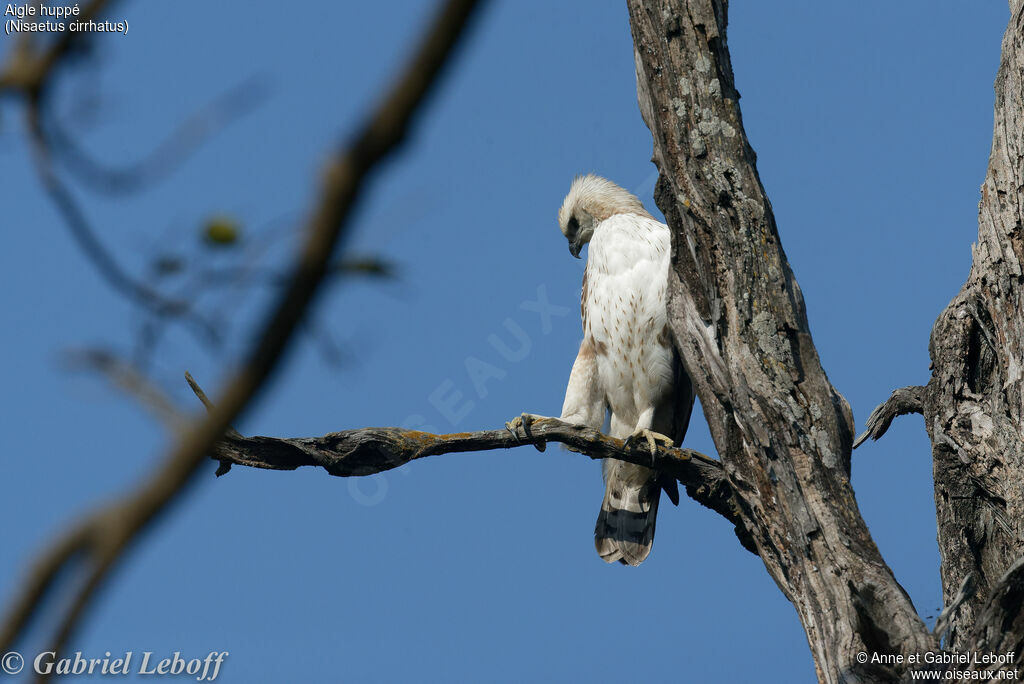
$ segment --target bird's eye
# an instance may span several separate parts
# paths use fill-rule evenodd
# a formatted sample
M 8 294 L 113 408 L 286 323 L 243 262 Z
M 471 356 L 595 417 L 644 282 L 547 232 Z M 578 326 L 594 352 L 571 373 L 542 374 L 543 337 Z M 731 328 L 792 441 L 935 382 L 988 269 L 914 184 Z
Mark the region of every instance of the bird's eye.
M 570 236 L 574 236 L 578 232 L 579 226 L 578 220 L 575 216 L 571 216 L 569 220 L 567 226 L 567 234 Z

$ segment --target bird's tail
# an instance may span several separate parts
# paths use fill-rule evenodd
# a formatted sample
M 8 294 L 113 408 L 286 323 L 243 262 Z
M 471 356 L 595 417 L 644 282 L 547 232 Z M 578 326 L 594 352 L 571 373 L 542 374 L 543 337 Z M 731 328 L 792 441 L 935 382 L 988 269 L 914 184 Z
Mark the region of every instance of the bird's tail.
M 646 559 L 652 548 L 661 489 L 653 471 L 647 468 L 607 458 L 604 464 L 606 490 L 595 528 L 595 548 L 604 561 L 611 563 L 616 561 L 636 567 Z

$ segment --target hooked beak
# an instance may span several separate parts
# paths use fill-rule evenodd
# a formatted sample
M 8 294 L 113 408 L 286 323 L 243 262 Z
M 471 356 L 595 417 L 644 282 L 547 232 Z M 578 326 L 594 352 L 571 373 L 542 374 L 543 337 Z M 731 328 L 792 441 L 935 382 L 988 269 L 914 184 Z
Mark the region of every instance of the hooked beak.
M 578 259 L 580 258 L 580 253 L 582 249 L 583 245 L 578 239 L 569 241 L 569 250 L 572 255 L 573 256 Z

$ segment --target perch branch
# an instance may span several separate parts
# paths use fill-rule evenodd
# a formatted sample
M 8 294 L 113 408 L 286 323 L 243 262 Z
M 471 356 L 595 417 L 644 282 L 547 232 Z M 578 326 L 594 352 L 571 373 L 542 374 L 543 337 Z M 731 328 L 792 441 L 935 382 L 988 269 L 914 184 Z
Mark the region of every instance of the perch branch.
M 691 498 L 722 515 L 737 527 L 736 533 L 744 547 L 755 553 L 753 544 L 745 530 L 740 526 L 734 491 L 719 461 L 691 449 L 663 448 L 653 457 L 646 451 L 625 449 L 624 441 L 607 436 L 592 428 L 570 424 L 554 418 L 545 418 L 533 421 L 528 436 L 505 429 L 435 435 L 431 433 L 391 427 L 372 427 L 348 430 L 310 438 L 288 438 L 229 436 L 218 446 L 212 456 L 223 463 L 275 470 L 291 470 L 304 466 L 320 466 L 333 476 L 365 476 L 393 469 L 416 459 L 449 453 L 491 450 L 558 442 L 593 459 L 612 458 L 650 467 L 672 476 L 684 485 Z
M 674 476 L 684 484 L 712 489 L 731 495 L 731 488 L 719 462 L 694 450 L 682 448 L 660 448 L 654 458 L 648 451 L 625 449 L 623 440 L 607 436 L 592 428 L 570 424 L 555 418 L 536 419 L 527 434 L 513 433 L 506 429 L 440 434 L 390 427 L 371 427 L 347 430 L 309 438 L 287 438 L 230 436 L 216 449 L 214 457 L 239 465 L 276 470 L 292 470 L 302 466 L 319 466 L 335 477 L 363 476 L 387 471 L 421 458 L 449 453 L 483 451 L 558 442 L 593 459 L 611 458 L 649 467 Z
M 320 437 L 303 438 L 245 437 L 232 429 L 210 456 L 222 463 L 219 475 L 232 465 L 274 470 L 292 470 L 305 466 L 320 466 L 332 475 L 342 477 L 371 475 L 399 467 L 419 458 L 450 453 L 504 449 L 530 445 L 543 449 L 547 442 L 558 442 L 593 459 L 611 458 L 654 468 L 677 479 L 695 501 L 719 513 L 736 526 L 736 534 L 745 548 L 755 553 L 753 542 L 739 521 L 735 492 L 720 462 L 694 450 L 682 448 L 661 448 L 653 456 L 645 450 L 627 449 L 623 440 L 610 437 L 593 428 L 575 425 L 553 418 L 536 418 L 531 422 L 527 431 L 506 429 L 436 435 L 431 433 L 392 427 L 370 427 L 330 433 Z M 186 373 L 189 386 L 208 410 L 215 410 L 200 386 Z
M 926 387 L 922 386 L 909 386 L 894 390 L 889 399 L 875 408 L 868 417 L 864 431 L 858 436 L 853 445 L 855 449 L 870 437 L 874 440 L 878 440 L 886 433 L 892 422 L 896 417 L 912 413 L 923 413 L 924 400 Z

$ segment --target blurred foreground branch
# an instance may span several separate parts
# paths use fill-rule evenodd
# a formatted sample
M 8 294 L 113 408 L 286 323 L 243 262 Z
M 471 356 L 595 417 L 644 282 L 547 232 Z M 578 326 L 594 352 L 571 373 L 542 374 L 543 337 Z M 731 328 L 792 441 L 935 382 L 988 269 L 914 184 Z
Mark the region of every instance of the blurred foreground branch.
M 163 457 L 160 464 L 139 488 L 86 515 L 40 555 L 0 624 L 0 652 L 7 651 L 20 638 L 59 579 L 77 576 L 61 573 L 74 560 L 80 560 L 84 577 L 57 609 L 58 623 L 48 648 L 61 654 L 98 590 L 139 534 L 182 493 L 215 447 L 272 373 L 328 272 L 332 256 L 347 227 L 347 220 L 366 179 L 377 163 L 402 143 L 412 120 L 440 74 L 477 4 L 476 0 L 449 0 L 442 8 L 403 73 L 346 148 L 335 154 L 328 164 L 319 196 L 307 226 L 305 241 L 293 265 L 289 282 L 254 338 L 251 349 L 218 396 L 213 413 L 193 423 Z M 0 89 L 6 85 L 0 75 Z
M 56 160 L 64 160 L 66 169 L 85 185 L 108 194 L 130 193 L 164 177 L 180 165 L 213 133 L 252 109 L 264 95 L 265 89 L 256 79 L 250 78 L 230 89 L 185 120 L 166 140 L 138 162 L 119 168 L 109 166 L 91 157 L 72 135 L 65 131 L 49 106 L 58 72 L 85 50 L 98 34 L 66 28 L 50 41 L 41 40 L 39 35 L 28 33 L 20 37 L 0 68 L 0 94 L 22 98 L 25 104 L 25 116 L 38 177 L 79 248 L 110 287 L 155 317 L 183 320 L 206 343 L 216 345 L 221 339 L 213 322 L 195 312 L 194 302 L 179 296 L 168 295 L 124 267 L 103 240 L 69 186 L 61 180 Z M 81 8 L 82 21 L 99 17 L 112 3 L 105 0 L 94 0 Z

